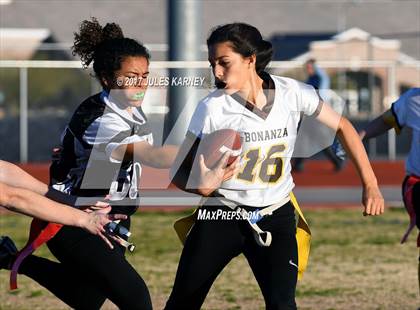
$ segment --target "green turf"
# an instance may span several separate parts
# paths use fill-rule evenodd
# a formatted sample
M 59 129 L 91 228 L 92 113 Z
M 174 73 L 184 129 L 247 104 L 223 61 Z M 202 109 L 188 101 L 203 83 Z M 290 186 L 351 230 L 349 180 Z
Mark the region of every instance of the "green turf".
M 385 215 L 377 218 L 363 217 L 360 210 L 340 210 L 306 211 L 305 214 L 309 221 L 313 234 L 312 250 L 308 269 L 297 289 L 297 302 L 300 309 L 415 309 L 419 304 L 417 281 L 417 252 L 414 232 L 406 245 L 400 245 L 399 241 L 408 223 L 408 217 L 402 210 L 388 209 Z M 133 241 L 138 245 L 134 254 L 128 254 L 128 258 L 145 280 L 149 287 L 155 309 L 162 309 L 171 290 L 181 249 L 181 246 L 172 228 L 172 223 L 182 213 L 169 213 L 150 212 L 135 215 L 132 222 Z M 203 309 L 264 309 L 264 304 L 260 291 L 244 257 L 240 256 L 232 261 L 218 278 L 212 288 L 204 305 Z M 20 290 L 12 292 L 7 290 L 8 272 L 0 271 L 0 309 L 66 309 L 67 307 L 39 285 L 24 276 L 19 277 Z M 29 218 L 17 215 L 0 217 L 0 234 L 11 235 L 20 247 L 24 244 L 28 232 Z M 47 257 L 52 257 L 47 248 L 43 246 L 36 254 Z M 114 309 L 113 305 L 107 301 L 103 309 Z

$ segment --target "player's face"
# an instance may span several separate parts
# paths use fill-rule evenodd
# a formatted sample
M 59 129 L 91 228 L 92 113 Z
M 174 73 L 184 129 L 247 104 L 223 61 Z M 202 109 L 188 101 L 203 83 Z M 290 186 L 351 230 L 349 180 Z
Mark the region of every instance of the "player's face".
M 135 107 L 139 107 L 143 101 L 147 87 L 147 79 L 149 72 L 149 65 L 148 60 L 144 57 L 136 57 L 128 56 L 130 57 L 125 57 L 121 63 L 121 68 L 117 71 L 114 74 L 113 88 L 117 90 L 115 92 L 120 100 L 122 100 L 130 106 Z
M 209 57 L 208 59 L 212 68 L 217 88 L 224 89 L 234 92 L 243 89 L 245 85 L 251 76 L 251 71 L 256 69 L 250 65 L 250 57 L 244 57 L 232 49 L 231 43 L 227 42 L 224 42 L 213 45 L 209 47 Z
M 308 75 L 313 75 L 315 71 L 314 68 L 313 64 L 309 63 L 308 62 L 305 66 L 306 71 Z

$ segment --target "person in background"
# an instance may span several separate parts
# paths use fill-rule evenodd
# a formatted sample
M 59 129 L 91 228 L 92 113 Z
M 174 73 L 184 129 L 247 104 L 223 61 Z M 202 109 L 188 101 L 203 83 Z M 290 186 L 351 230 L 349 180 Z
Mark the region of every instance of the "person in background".
M 378 136 L 394 128 L 398 135 L 404 127 L 412 128 L 412 135 L 411 148 L 406 161 L 406 176 L 402 184 L 402 192 L 404 205 L 410 217 L 410 223 L 408 228 L 401 241 L 403 244 L 407 239 L 409 234 L 415 226 L 420 229 L 420 140 L 420 88 L 412 88 L 406 92 L 396 101 L 390 106 L 392 107 L 375 119 L 370 122 L 359 134 L 364 141 Z M 420 290 L 420 254 L 419 257 L 419 262 L 418 277 Z M 420 250 L 420 233 L 417 238 L 417 245 Z
M 323 101 L 329 102 L 330 79 L 327 73 L 317 65 L 315 59 L 310 59 L 306 61 L 304 67 L 308 77 L 305 83 L 312 86 L 317 90 L 318 94 Z M 333 146 L 329 146 L 321 151 L 331 162 L 334 166 L 335 171 L 340 171 L 344 166 L 344 158 L 340 158 L 336 153 Z M 296 158 L 294 161 L 293 170 L 299 172 L 303 171 L 305 158 Z

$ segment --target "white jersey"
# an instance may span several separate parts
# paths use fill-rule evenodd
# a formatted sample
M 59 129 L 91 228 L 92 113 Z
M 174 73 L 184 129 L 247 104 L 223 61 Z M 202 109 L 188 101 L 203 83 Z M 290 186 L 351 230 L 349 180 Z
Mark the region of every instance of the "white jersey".
M 241 171 L 229 180 L 223 183 L 215 193 L 223 203 L 229 206 L 244 205 L 259 207 L 281 202 L 287 202 L 290 193 L 295 186 L 291 174 L 291 160 L 297 135 L 298 126 L 302 113 L 306 115 L 316 115 L 321 110 L 322 102 L 313 87 L 292 79 L 265 74 L 261 76 L 268 86 L 267 103 L 262 110 L 255 108 L 235 94 L 229 95 L 219 90 L 215 91 L 199 102 L 191 120 L 188 131 L 199 138 L 217 130 L 229 128 L 239 132 L 242 140 Z
M 401 128 L 406 126 L 412 128 L 412 139 L 411 148 L 406 163 L 406 172 L 408 175 L 412 174 L 420 176 L 420 88 L 412 88 L 403 94 L 397 101 L 392 104 L 391 110 L 396 120 L 397 125 Z

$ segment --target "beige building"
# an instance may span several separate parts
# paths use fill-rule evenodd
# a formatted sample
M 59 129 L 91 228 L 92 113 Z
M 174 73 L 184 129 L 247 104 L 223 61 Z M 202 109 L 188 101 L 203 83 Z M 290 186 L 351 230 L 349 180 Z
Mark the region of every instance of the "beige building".
M 305 61 L 311 58 L 316 59 L 320 66 L 326 70 L 332 81 L 331 88 L 341 93 L 339 94 L 350 101 L 350 108 L 354 113 L 363 116 L 363 112 L 376 114 L 388 108 L 400 93 L 411 87 L 420 87 L 420 62 L 404 53 L 400 50 L 401 44 L 399 40 L 392 39 L 382 39 L 358 28 L 352 28 L 334 36 L 330 40 L 320 41 L 314 41 L 310 44 L 308 52 L 298 56 L 293 60 Z M 372 106 L 360 107 L 363 103 L 365 95 L 367 103 L 369 100 L 369 89 L 372 89 Z M 357 101 L 357 107 L 354 105 L 353 101 Z

